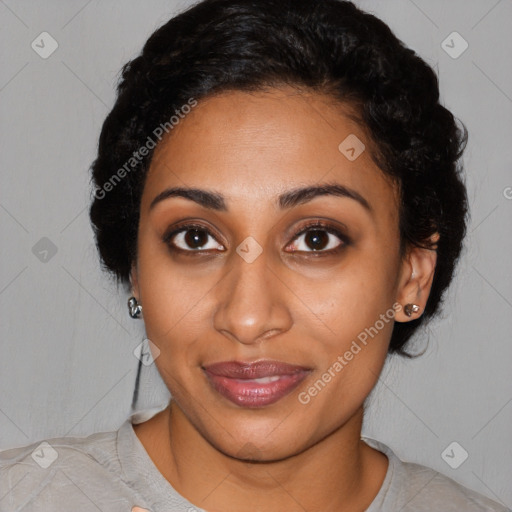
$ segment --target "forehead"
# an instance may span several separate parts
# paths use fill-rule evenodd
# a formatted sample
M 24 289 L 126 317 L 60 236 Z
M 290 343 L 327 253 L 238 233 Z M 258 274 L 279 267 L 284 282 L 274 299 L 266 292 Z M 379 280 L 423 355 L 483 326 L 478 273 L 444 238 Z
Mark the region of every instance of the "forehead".
M 370 157 L 369 150 L 371 143 L 363 127 L 349 116 L 351 111 L 330 98 L 316 93 L 303 93 L 291 88 L 284 88 L 252 93 L 237 91 L 226 92 L 203 100 L 173 128 L 168 137 L 163 139 L 156 148 L 146 181 L 142 208 L 148 207 L 153 197 L 168 187 L 183 186 L 220 190 L 230 204 L 252 201 L 262 204 L 274 200 L 277 195 L 291 188 L 328 182 L 336 182 L 360 192 L 377 209 L 396 209 L 395 189 Z

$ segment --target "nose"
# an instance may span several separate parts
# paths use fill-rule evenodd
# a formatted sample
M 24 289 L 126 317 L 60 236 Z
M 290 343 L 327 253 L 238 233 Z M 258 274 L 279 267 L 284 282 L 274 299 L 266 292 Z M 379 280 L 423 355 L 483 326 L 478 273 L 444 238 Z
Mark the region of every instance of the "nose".
M 232 255 L 232 266 L 228 274 L 219 283 L 217 289 L 218 304 L 214 316 L 214 326 L 216 330 L 229 338 L 246 345 L 256 344 L 263 340 L 287 331 L 292 327 L 292 316 L 287 306 L 286 299 L 286 294 L 290 292 L 269 265 L 265 250 L 254 261 L 248 262 L 236 253 Z

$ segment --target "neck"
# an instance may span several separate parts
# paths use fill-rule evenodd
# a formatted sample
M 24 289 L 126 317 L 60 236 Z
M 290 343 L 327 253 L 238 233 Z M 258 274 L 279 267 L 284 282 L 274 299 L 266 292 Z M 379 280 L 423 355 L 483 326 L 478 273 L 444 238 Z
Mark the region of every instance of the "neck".
M 171 401 L 170 406 L 150 420 L 134 428 L 153 461 L 163 475 L 179 493 L 194 504 L 211 512 L 219 511 L 228 512 L 270 510 L 305 511 L 317 512 L 363 510 L 367 508 L 380 489 L 387 470 L 387 457 L 360 440 L 364 408 L 359 409 L 344 425 L 317 443 L 290 457 L 278 461 L 256 462 L 234 458 L 222 452 L 207 441 L 192 425 L 175 402 Z

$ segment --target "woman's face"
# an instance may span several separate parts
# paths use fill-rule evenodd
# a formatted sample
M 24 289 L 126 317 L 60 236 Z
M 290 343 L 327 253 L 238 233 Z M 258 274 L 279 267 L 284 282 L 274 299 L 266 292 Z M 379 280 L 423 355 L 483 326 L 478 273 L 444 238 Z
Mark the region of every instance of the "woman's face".
M 275 460 L 303 451 L 355 418 L 376 382 L 385 360 L 393 325 L 393 304 L 411 302 L 425 306 L 436 258 L 420 255 L 400 259 L 397 191 L 369 157 L 369 140 L 359 125 L 344 115 L 341 106 L 318 94 L 306 94 L 285 88 L 256 93 L 230 92 L 201 101 L 156 148 L 143 193 L 138 238 L 138 261 L 132 272 L 133 292 L 142 304 L 147 336 L 160 352 L 155 363 L 183 416 L 212 446 L 234 457 L 250 445 L 260 459 Z M 196 190 L 193 195 L 161 194 L 173 188 Z M 397 310 L 396 320 L 406 320 L 401 310 Z M 318 191 L 314 188 L 327 185 L 333 188 Z M 313 192 L 299 192 L 312 187 Z

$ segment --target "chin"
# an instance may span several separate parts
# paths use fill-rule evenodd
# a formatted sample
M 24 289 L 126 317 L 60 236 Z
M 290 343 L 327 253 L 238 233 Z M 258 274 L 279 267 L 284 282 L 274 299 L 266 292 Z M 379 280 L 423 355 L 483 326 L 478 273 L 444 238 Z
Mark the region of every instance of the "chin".
M 275 415 L 250 419 L 227 415 L 222 415 L 223 423 L 211 422 L 201 429 L 203 437 L 219 451 L 230 457 L 250 462 L 252 461 L 267 462 L 285 459 L 303 451 L 315 443 L 307 432 L 297 430 L 300 424 L 303 428 L 308 426 L 304 421 L 295 419 L 292 423 L 286 412 L 280 411 Z M 228 425 L 227 429 L 222 427 Z

